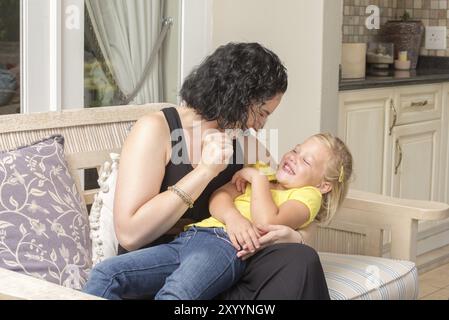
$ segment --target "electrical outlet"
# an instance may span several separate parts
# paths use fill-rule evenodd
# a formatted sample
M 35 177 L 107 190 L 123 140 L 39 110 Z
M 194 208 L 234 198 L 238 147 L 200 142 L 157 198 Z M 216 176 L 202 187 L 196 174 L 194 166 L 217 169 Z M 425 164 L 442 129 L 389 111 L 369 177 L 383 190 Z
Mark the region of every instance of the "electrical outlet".
M 446 39 L 447 35 L 447 31 L 446 26 L 431 26 L 433 27 L 428 26 L 427 28 L 426 26 L 425 39 L 425 48 L 431 50 L 446 50 L 447 48 L 447 43 Z

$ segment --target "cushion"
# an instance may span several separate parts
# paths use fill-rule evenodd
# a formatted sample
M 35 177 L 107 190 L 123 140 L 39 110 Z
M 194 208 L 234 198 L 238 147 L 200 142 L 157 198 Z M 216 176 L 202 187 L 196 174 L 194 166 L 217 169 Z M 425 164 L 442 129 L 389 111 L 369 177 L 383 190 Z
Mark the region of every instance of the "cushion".
M 417 299 L 418 295 L 418 274 L 416 266 L 413 262 L 374 257 L 355 255 L 348 255 L 320 252 L 319 254 L 325 275 L 331 299 L 334 300 L 406 300 Z
M 81 289 L 86 281 L 91 264 L 90 241 L 86 208 L 70 175 L 64 157 L 64 138 L 60 135 L 55 135 L 30 145 L 22 147 L 12 151 L 0 152 L 0 267 L 32 276 L 75 289 Z
M 115 188 L 119 162 L 119 154 L 111 153 L 110 156 L 113 163 L 107 162 L 105 163 L 100 171 L 98 183 L 99 183 L 100 188 L 99 192 L 95 195 L 94 202 L 91 209 L 89 218 L 90 226 L 90 235 L 92 242 L 92 261 L 93 265 L 98 263 L 109 257 L 117 255 L 118 243 L 115 233 L 113 221 L 113 207 Z

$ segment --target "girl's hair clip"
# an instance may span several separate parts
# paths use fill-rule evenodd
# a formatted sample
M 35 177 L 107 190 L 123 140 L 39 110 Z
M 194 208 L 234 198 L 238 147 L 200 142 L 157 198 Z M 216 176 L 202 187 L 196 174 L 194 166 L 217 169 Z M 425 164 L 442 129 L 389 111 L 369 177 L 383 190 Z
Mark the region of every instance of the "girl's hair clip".
M 344 181 L 344 168 L 342 164 L 340 171 L 338 182 L 341 183 Z

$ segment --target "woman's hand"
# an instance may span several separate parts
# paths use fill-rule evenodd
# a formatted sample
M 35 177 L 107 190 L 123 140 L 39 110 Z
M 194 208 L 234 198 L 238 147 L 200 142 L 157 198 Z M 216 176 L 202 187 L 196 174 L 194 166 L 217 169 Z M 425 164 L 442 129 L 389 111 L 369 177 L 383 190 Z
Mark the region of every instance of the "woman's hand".
M 258 226 L 258 230 L 262 235 L 259 239 L 260 247 L 256 252 L 270 245 L 280 243 L 300 243 L 309 244 L 309 240 L 313 239 L 316 227 L 314 222 L 305 229 L 299 232 L 289 227 L 282 225 L 278 225 Z M 255 254 L 255 252 L 248 251 L 245 247 L 237 253 L 237 256 L 243 260 L 245 260 Z
M 244 248 L 251 253 L 255 253 L 261 246 L 258 239 L 260 235 L 258 228 L 252 224 L 249 220 L 239 214 L 234 216 L 232 220 L 226 222 L 226 231 L 233 245 L 238 252 Z
M 255 179 L 260 178 L 260 177 L 264 178 L 264 177 L 257 169 L 249 167 L 246 167 L 236 172 L 233 177 L 231 181 L 236 187 L 239 192 L 245 192 L 246 187 L 247 183 L 253 183 Z
M 204 168 L 215 176 L 216 176 L 226 168 L 229 163 L 234 151 L 233 150 L 233 141 L 227 134 L 223 133 L 213 133 L 207 135 L 204 139 L 203 143 L 201 159 L 199 166 Z

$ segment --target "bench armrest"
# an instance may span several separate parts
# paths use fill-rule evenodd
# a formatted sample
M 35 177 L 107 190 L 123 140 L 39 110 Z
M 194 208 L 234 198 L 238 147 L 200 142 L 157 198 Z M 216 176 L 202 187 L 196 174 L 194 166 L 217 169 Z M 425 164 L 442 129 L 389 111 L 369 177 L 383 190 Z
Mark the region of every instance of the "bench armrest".
M 29 276 L 15 272 L 6 269 L 0 268 L 0 300 L 101 300 L 101 298 L 94 296 L 72 289 Z
M 429 201 L 424 201 L 395 198 L 356 190 L 350 190 L 347 197 L 335 218 L 336 222 L 350 223 L 376 228 L 380 230 L 391 230 L 391 258 L 398 259 L 416 261 L 416 251 L 418 227 L 418 221 L 423 220 L 441 220 L 449 218 L 449 205 L 444 203 Z
M 380 216 L 385 216 L 421 220 L 441 220 L 449 217 L 449 205 L 444 203 L 438 202 L 415 200 L 397 198 L 356 190 L 350 190 L 344 203 L 344 207 L 362 210 L 377 214 Z

